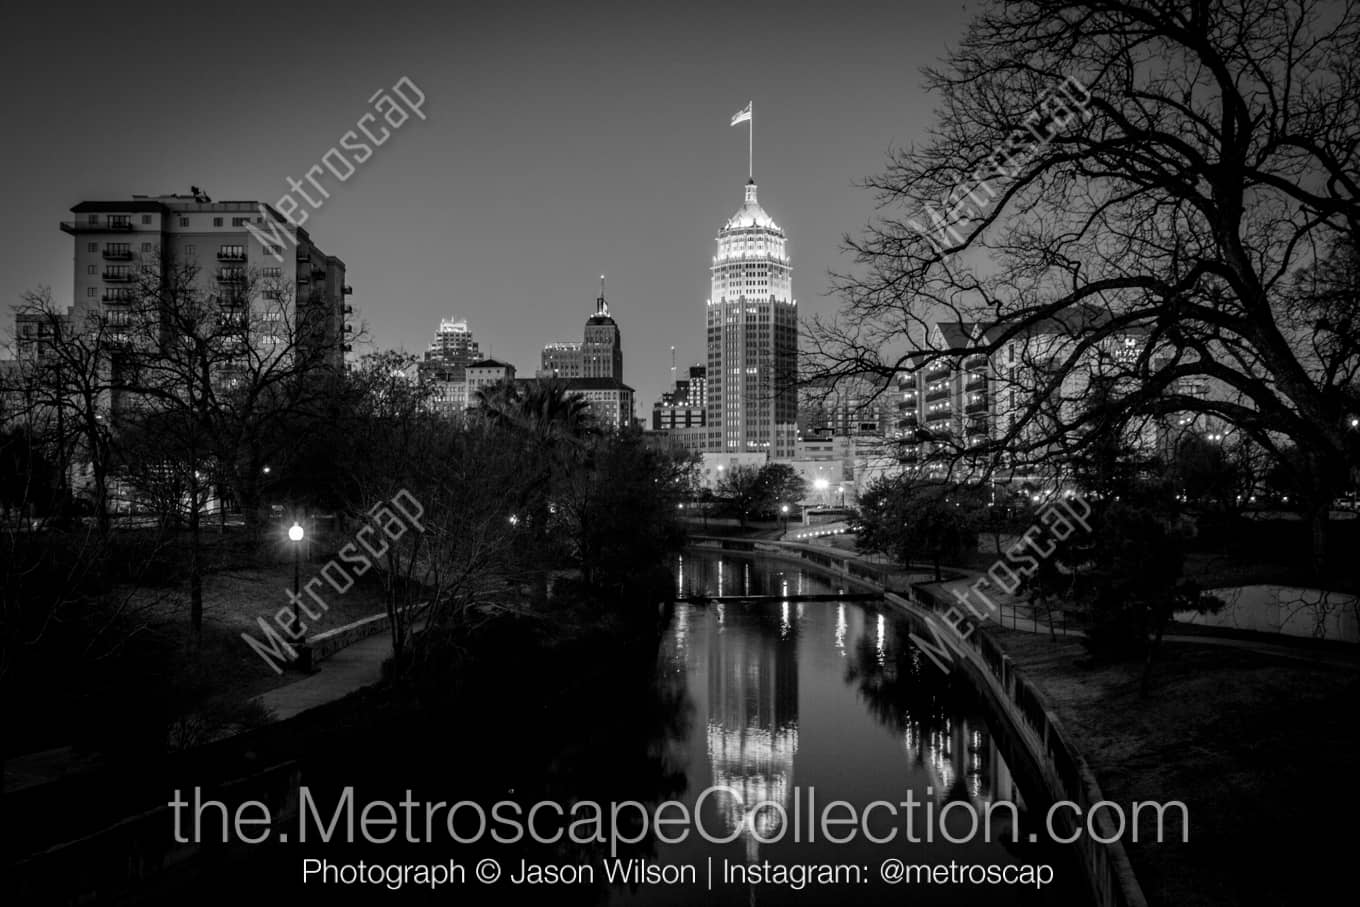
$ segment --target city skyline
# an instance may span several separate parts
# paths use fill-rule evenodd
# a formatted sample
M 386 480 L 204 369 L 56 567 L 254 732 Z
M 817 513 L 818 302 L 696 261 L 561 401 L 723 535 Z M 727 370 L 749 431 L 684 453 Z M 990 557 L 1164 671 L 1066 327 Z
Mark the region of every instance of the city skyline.
M 331 195 L 304 224 L 349 266 L 355 312 L 377 348 L 400 348 L 420 356 L 440 318 L 466 318 L 486 353 L 532 373 L 544 343 L 574 333 L 603 273 L 609 276 L 611 310 L 630 339 L 623 366 L 645 407 L 670 387 L 670 346 L 682 363 L 704 360 L 704 303 L 713 236 L 747 177 L 747 136 L 729 126 L 731 114 L 753 97 L 760 121 L 754 148 L 754 177 L 769 191 L 774 219 L 790 227 L 800 304 L 806 316 L 834 311 L 826 271 L 851 266 L 838 248 L 842 234 L 858 232 L 873 210 L 872 194 L 851 184 L 878 171 L 889 145 L 921 139 L 931 104 L 920 88 L 918 68 L 941 56 L 967 16 L 952 2 L 921 10 L 869 5 L 847 13 L 759 5 L 723 10 L 723 29 L 712 34 L 706 18 L 601 5 L 577 12 L 459 9 L 371 17 L 363 29 L 293 9 L 270 12 L 276 28 L 220 36 L 220 58 L 241 61 L 225 83 L 219 68 L 187 64 L 175 73 L 187 105 L 134 104 L 133 99 L 157 97 L 165 70 L 146 61 L 191 37 L 180 14 L 149 13 L 140 23 L 94 10 L 87 27 L 73 33 L 53 11 L 24 12 L 19 19 L 29 39 L 2 64 L 35 88 L 5 101 L 9 121 L 30 123 L 33 141 L 17 148 L 4 185 L 12 210 L 2 233 L 7 251 L 0 295 L 11 306 L 22 292 L 46 283 L 66 305 L 70 300 L 70 246 L 56 227 L 81 200 L 204 189 L 215 199 L 257 198 L 274 205 L 371 106 L 369 97 L 406 76 L 426 94 L 425 120 L 409 120 L 342 185 L 330 180 Z M 118 93 L 130 103 L 107 105 L 68 64 L 69 59 L 119 57 Z M 740 53 L 761 60 L 756 68 L 724 65 Z M 346 60 L 345 67 L 321 66 L 328 56 Z M 640 68 L 659 56 L 673 63 Z M 58 97 L 66 115 L 53 122 Z

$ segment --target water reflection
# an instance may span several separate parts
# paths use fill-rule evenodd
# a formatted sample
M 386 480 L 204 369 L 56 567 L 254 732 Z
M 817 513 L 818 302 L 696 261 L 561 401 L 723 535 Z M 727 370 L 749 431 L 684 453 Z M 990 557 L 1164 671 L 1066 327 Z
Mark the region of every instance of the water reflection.
M 780 617 L 777 627 L 769 626 L 760 609 L 710 642 L 707 663 L 707 751 L 714 786 L 732 788 L 738 796 L 717 795 L 723 811 L 724 834 L 739 832 L 749 861 L 758 861 L 757 837 L 765 841 L 782 831 L 780 813 L 768 807 L 753 811 L 766 802 L 787 806 L 793 782 L 794 759 L 798 749 L 798 687 L 797 638 L 791 631 L 788 602 L 778 606 Z
M 687 596 L 769 596 L 767 603 L 680 604 L 663 648 L 686 680 L 694 714 L 693 728 L 705 730 L 685 743 L 688 806 L 709 786 L 728 786 L 736 795 L 713 794 L 701 806 L 707 828 L 736 839 L 728 846 L 695 841 L 657 847 L 660 860 L 682 864 L 698 861 L 872 863 L 890 855 L 926 863 L 970 862 L 1004 864 L 1047 861 L 1051 854 L 1013 853 L 998 842 L 875 845 L 862 837 L 846 845 L 806 842 L 808 791 L 821 803 L 844 799 L 860 810 L 875 799 L 899 804 L 911 790 L 917 803 L 940 807 L 950 801 L 969 800 L 981 811 L 995 801 L 1013 802 L 1023 811 L 1021 796 L 970 688 L 939 671 L 912 643 L 907 626 L 889 612 L 851 602 L 790 602 L 787 596 L 836 592 L 826 581 L 780 563 L 740 557 L 690 555 L 676 565 L 677 589 Z M 922 899 L 934 904 L 1082 903 L 1070 887 L 1040 895 L 1001 888 L 938 889 Z M 903 893 L 871 879 L 853 894 L 855 902 L 901 902 Z M 771 903 L 840 901 L 849 892 L 783 891 Z M 671 895 L 641 889 L 615 896 L 631 903 L 682 903 Z M 718 903 L 750 903 L 756 892 L 719 886 L 707 899 Z

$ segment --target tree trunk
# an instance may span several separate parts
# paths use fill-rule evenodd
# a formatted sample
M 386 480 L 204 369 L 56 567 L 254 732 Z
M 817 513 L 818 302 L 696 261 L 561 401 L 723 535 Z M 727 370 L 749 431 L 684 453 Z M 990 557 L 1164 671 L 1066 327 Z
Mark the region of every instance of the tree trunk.
M 201 643 L 203 616 L 203 572 L 201 542 L 201 525 L 199 509 L 199 496 L 197 484 L 193 483 L 190 487 L 189 504 L 190 566 L 191 629 L 195 648 Z
M 1140 696 L 1146 699 L 1150 694 L 1154 659 L 1162 641 L 1165 625 L 1169 614 L 1158 616 L 1154 637 L 1147 650 L 1144 668 L 1140 686 Z
M 96 525 L 100 537 L 107 538 L 111 528 L 111 517 L 109 512 L 106 470 L 102 464 L 96 459 L 92 466 L 94 476 L 95 506 Z

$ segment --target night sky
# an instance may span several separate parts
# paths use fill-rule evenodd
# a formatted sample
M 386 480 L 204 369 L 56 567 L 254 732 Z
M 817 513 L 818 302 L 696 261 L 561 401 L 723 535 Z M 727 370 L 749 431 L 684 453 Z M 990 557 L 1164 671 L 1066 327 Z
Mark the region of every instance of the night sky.
M 376 347 L 423 351 L 441 317 L 466 316 L 483 349 L 531 376 L 545 341 L 579 340 L 603 272 L 623 340 L 625 380 L 637 389 L 640 417 L 669 382 L 671 345 L 681 367 L 703 358 L 704 302 L 716 231 L 740 205 L 747 164 L 746 126 L 729 127 L 730 115 L 754 100 L 755 168 L 762 203 L 789 236 L 801 315 L 833 310 L 827 271 L 849 268 L 840 237 L 860 230 L 873 212 L 873 196 L 853 183 L 881 168 L 888 148 L 925 140 L 933 104 L 922 90 L 920 72 L 960 39 L 969 14 L 961 2 L 827 3 L 425 3 L 417 4 L 91 4 L 79 10 L 55 3 L 24 5 L 7 14 L 3 112 L 7 135 L 0 297 L 12 305 L 22 291 L 46 284 L 70 303 L 72 241 L 57 226 L 78 201 L 205 189 L 215 200 L 256 199 L 274 203 L 370 108 L 370 96 L 407 76 L 426 93 L 426 121 L 407 121 L 305 224 L 322 248 L 346 261 L 357 309 Z

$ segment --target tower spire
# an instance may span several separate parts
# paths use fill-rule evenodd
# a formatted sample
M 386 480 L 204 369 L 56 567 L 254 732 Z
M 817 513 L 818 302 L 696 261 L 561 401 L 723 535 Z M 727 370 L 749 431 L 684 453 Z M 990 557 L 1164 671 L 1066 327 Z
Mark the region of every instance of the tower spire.
M 608 316 L 608 306 L 605 297 L 605 274 L 600 274 L 600 294 L 597 300 L 597 308 L 596 315 Z

